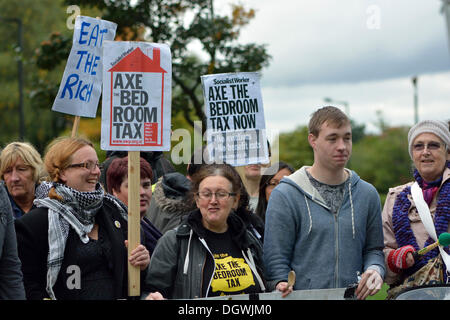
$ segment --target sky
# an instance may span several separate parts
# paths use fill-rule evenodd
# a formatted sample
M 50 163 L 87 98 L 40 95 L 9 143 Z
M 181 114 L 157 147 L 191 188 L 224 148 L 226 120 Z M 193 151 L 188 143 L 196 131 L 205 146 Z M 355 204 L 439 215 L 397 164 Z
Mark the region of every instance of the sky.
M 254 42 L 267 45 L 268 52 L 272 57 L 269 67 L 262 69 L 261 86 L 266 124 L 268 132 L 286 132 L 308 123 L 311 113 L 323 105 L 334 105 L 349 113 L 350 117 L 359 124 L 365 124 L 366 132 L 379 133 L 376 123 L 380 116 L 390 126 L 413 125 L 415 120 L 414 105 L 414 88 L 411 77 L 417 77 L 418 119 L 450 119 L 450 52 L 445 15 L 441 12 L 442 0 L 330 0 L 246 0 L 240 2 L 256 11 L 256 17 L 242 30 L 239 42 L 244 43 Z M 231 0 L 216 0 L 215 11 L 228 10 Z M 331 98 L 335 103 L 324 102 L 325 97 Z

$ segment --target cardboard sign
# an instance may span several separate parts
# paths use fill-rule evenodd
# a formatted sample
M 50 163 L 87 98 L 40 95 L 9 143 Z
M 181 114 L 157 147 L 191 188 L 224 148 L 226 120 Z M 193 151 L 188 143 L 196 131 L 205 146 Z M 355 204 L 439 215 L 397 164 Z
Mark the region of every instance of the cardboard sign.
M 101 94 L 102 76 L 102 47 L 106 40 L 114 40 L 117 24 L 108 21 L 82 16 L 76 17 L 72 47 L 58 92 L 51 110 L 78 116 L 95 118 L 99 100 Z
M 115 42 L 107 41 L 104 45 L 104 61 L 102 111 L 101 148 L 105 150 L 146 151 L 170 151 L 171 115 L 171 57 L 170 48 L 166 45 L 162 44 L 139 42 Z
M 211 161 L 227 163 L 234 166 L 241 166 L 254 163 L 269 163 L 263 105 L 260 86 L 260 77 L 258 73 L 252 72 L 234 73 L 205 75 L 201 77 L 203 87 L 205 103 L 205 114 L 207 118 L 207 140 L 209 156 Z

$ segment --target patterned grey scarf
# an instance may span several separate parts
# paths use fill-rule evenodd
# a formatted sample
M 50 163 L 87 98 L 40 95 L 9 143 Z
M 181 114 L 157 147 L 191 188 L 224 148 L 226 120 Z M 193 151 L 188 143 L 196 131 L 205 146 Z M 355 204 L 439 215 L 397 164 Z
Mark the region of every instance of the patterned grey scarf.
M 57 194 L 64 198 L 61 200 L 51 199 L 47 197 L 42 199 L 35 199 L 34 204 L 38 207 L 43 207 L 48 208 L 48 235 L 49 251 L 47 261 L 47 285 L 46 289 L 51 299 L 56 300 L 53 290 L 64 256 L 65 247 L 70 227 L 77 233 L 83 243 L 88 243 L 89 239 L 88 235 L 93 228 L 95 221 L 95 216 L 102 206 L 104 200 L 112 202 L 119 210 L 126 221 L 127 219 L 127 208 L 119 201 L 115 198 L 105 193 L 100 184 L 97 184 L 95 191 L 91 192 L 81 192 L 60 183 L 54 183 L 53 186 Z

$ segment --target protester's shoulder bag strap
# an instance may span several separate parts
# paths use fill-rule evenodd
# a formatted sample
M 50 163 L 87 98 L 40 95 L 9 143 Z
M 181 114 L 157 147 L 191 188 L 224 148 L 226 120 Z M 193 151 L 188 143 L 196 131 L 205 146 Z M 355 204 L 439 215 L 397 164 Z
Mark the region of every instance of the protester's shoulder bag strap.
M 426 230 L 430 236 L 433 240 L 438 241 L 438 239 L 433 222 L 429 208 L 423 197 L 423 194 L 421 188 L 416 181 L 411 187 L 411 194 L 413 199 L 422 222 L 424 225 Z M 450 272 L 450 257 L 444 250 L 442 246 L 438 246 L 439 250 L 446 267 L 448 275 Z

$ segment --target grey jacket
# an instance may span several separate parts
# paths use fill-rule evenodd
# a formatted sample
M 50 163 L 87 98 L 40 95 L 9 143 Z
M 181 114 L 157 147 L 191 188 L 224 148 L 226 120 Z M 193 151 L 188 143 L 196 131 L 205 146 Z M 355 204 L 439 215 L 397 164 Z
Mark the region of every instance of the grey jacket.
M 23 277 L 21 269 L 21 263 L 18 257 L 17 244 L 14 222 L 11 205 L 3 182 L 1 182 L 0 185 L 0 299 L 5 300 L 9 299 L 16 300 L 25 300 L 25 294 L 23 282 Z
M 187 191 L 184 189 L 189 181 L 186 177 L 178 173 L 171 173 L 159 179 L 155 186 L 149 208 L 147 211 L 146 216 L 159 231 L 163 234 L 170 230 L 179 226 L 185 217 L 196 208 L 195 203 L 187 197 Z M 169 187 L 162 179 L 170 175 L 173 176 L 177 175 L 178 180 L 174 179 L 169 181 L 173 183 Z M 178 191 L 180 194 L 170 196 L 166 195 L 168 187 L 169 188 L 174 191 Z
M 159 291 L 165 298 L 174 299 L 190 299 L 202 297 L 202 286 L 208 286 L 208 293 L 214 272 L 210 275 L 210 283 L 203 283 L 204 265 L 209 257 L 215 261 L 204 239 L 201 226 L 201 215 L 199 210 L 195 210 L 188 216 L 178 228 L 170 230 L 161 237 L 152 256 L 145 282 L 143 298 L 150 292 Z M 242 220 L 232 212 L 228 219 L 228 224 L 233 233 L 233 239 L 237 243 L 253 272 L 257 274 L 255 281 L 259 282 L 261 288 L 268 288 L 263 278 L 262 261 L 262 247 L 260 242 L 245 226 Z
M 288 273 L 292 268 L 296 273 L 297 277 L 294 289 L 301 290 L 335 288 L 343 288 L 357 281 L 356 271 L 362 273 L 370 268 L 378 271 L 382 278 L 385 274 L 385 268 L 383 250 L 383 235 L 381 219 L 381 206 L 378 194 L 374 187 L 361 179 L 354 171 L 347 170 L 351 177 L 346 185 L 344 200 L 337 214 L 333 214 L 319 193 L 311 184 L 305 172 L 306 167 L 302 167 L 293 174 L 282 179 L 280 183 L 272 192 L 268 205 L 266 216 L 264 248 L 264 263 L 268 280 L 281 281 L 287 280 Z

